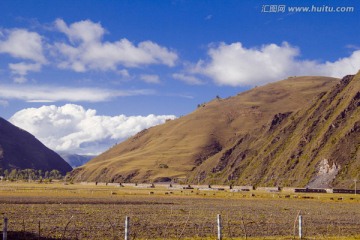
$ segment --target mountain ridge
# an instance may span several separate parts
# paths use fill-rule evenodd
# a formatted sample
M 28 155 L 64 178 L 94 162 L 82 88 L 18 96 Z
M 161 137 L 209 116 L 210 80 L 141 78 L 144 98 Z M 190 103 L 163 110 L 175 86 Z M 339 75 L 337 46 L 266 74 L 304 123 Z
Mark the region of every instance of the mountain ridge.
M 50 171 L 55 169 L 60 171 L 64 175 L 72 170 L 71 166 L 56 153 L 52 150 L 48 148 L 38 140 L 31 134 L 0 117 L 0 168 L 9 170 L 14 169 L 33 169 L 46 171 Z
M 62 152 L 57 153 L 73 168 L 75 168 L 83 165 L 93 158 L 97 156 L 93 155 L 85 155 L 73 154 Z
M 192 182 L 261 185 L 286 185 L 306 186 L 310 181 L 316 167 L 310 164 L 308 169 L 296 179 L 291 179 L 292 166 L 298 161 L 296 151 L 285 144 L 286 137 L 294 137 L 290 132 L 297 129 L 296 122 L 307 125 L 299 120 L 297 116 L 318 109 L 312 109 L 320 102 L 331 95 L 335 95 L 341 92 L 336 92 L 339 84 L 348 85 L 352 81 L 345 82 L 335 78 L 310 76 L 308 77 L 294 77 L 255 88 L 226 99 L 217 98 L 207 103 L 200 105 L 194 112 L 182 117 L 143 131 L 121 143 L 95 158 L 83 166 L 74 170 L 72 176 L 74 180 L 80 180 L 117 182 L 132 181 L 146 182 L 176 179 L 186 182 Z M 287 155 L 294 150 L 294 157 L 284 163 L 278 159 L 275 155 Z M 295 131 L 298 135 L 304 131 L 310 128 Z M 275 169 L 282 174 L 274 174 Z M 261 152 L 257 149 L 263 149 L 267 151 Z
M 230 155 L 221 157 L 219 163 L 226 161 L 225 168 L 219 170 L 213 168 L 212 174 L 218 174 L 223 177 L 223 182 L 226 178 L 241 184 L 272 186 L 276 185 L 287 186 L 330 187 L 351 187 L 360 169 L 359 147 L 360 143 L 359 129 L 360 123 L 359 111 L 360 101 L 360 73 L 355 76 L 346 76 L 334 87 L 330 91 L 321 93 L 316 101 L 308 107 L 285 117 L 282 124 L 274 127 L 273 123 L 276 115 L 265 133 L 257 135 L 257 139 L 242 142 L 241 145 L 235 146 Z M 256 154 L 249 155 L 249 151 L 256 151 Z M 235 167 L 235 169 L 228 167 L 229 165 Z

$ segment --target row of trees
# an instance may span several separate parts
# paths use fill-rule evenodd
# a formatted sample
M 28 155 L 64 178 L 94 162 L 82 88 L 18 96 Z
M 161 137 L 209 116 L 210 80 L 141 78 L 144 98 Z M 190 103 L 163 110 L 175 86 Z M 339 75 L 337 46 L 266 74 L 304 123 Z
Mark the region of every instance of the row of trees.
M 63 177 L 59 171 L 54 169 L 55 170 L 47 171 L 31 169 L 25 169 L 21 170 L 15 169 L 9 170 L 0 168 L 0 176 L 4 176 L 4 180 L 36 180 L 55 179 L 62 179 Z

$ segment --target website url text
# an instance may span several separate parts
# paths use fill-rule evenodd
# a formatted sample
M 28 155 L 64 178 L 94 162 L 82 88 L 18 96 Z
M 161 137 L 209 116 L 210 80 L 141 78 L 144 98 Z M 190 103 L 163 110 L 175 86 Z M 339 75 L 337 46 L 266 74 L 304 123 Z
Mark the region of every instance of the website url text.
M 348 6 L 346 7 L 337 7 L 324 5 L 320 6 L 314 6 L 316 5 L 308 6 L 296 6 L 276 5 L 262 5 L 261 13 L 283 13 L 287 12 L 294 13 L 350 13 L 355 11 L 355 7 Z

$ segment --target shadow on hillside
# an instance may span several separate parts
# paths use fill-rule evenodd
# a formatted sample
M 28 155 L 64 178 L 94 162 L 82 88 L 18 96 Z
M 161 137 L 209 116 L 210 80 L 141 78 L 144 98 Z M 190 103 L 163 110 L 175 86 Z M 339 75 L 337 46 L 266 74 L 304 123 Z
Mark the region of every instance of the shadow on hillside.
M 29 232 L 17 231 L 8 231 L 7 235 L 7 239 L 10 240 L 53 240 L 57 239 L 58 240 L 58 238 L 44 237 L 39 237 L 38 234 L 33 233 Z M 1 230 L 1 235 L 0 236 L 3 236 L 3 232 Z M 64 238 L 65 240 L 69 240 L 69 238 Z

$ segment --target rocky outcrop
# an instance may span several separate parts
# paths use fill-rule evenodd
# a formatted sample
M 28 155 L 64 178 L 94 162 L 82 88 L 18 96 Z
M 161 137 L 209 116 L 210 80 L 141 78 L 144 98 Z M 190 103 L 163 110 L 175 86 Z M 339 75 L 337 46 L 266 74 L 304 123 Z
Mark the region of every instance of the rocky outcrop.
M 331 166 L 328 160 L 329 159 L 324 159 L 319 162 L 318 167 L 317 166 L 318 171 L 314 177 L 307 186 L 307 188 L 327 188 L 331 187 L 333 181 L 336 177 L 340 169 L 340 166 L 338 166 L 334 163 L 333 162 Z
M 280 113 L 276 114 L 271 122 L 270 127 L 269 131 L 270 130 L 271 131 L 273 130 L 285 120 L 292 112 L 287 112 L 285 113 Z

